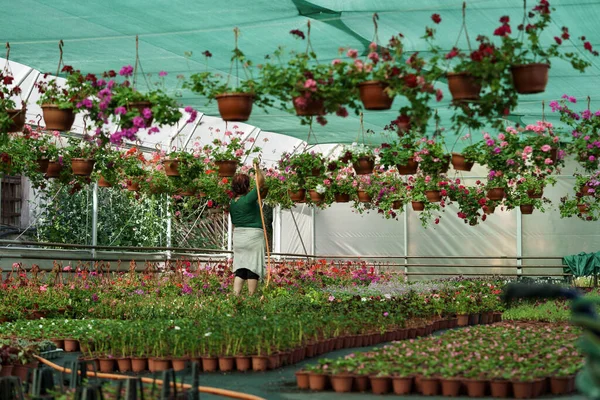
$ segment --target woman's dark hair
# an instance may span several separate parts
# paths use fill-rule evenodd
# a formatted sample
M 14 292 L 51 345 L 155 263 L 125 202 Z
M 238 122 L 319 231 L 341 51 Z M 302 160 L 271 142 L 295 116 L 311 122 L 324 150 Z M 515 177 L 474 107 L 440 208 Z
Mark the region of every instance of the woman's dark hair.
M 235 175 L 232 181 L 232 191 L 233 191 L 235 195 L 242 195 L 246 194 L 249 190 L 250 184 L 250 179 L 248 175 L 244 174 L 238 174 L 236 175 Z

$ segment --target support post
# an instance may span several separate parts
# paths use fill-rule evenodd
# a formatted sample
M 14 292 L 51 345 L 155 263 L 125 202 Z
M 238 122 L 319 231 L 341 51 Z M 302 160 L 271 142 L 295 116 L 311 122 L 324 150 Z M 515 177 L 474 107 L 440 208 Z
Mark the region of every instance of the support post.
M 274 209 L 273 228 L 273 253 L 281 253 L 281 225 L 282 227 L 281 219 L 282 217 L 281 208 L 278 204 Z M 277 255 L 274 257 L 278 260 L 281 260 L 281 256 Z
M 403 231 L 404 253 L 404 265 L 405 281 L 408 282 L 408 275 L 406 275 L 408 272 L 408 254 L 409 256 L 408 247 L 409 243 L 408 236 L 408 206 L 409 205 L 405 204 L 403 206 L 404 210 L 403 214 L 404 224 Z
M 172 219 L 170 207 L 170 199 L 168 194 L 165 194 L 166 216 L 167 221 L 166 222 L 166 247 L 172 247 Z M 171 256 L 171 251 L 167 249 L 166 254 L 167 260 L 170 260 Z
M 311 211 L 312 223 L 312 255 L 316 257 L 316 227 L 315 223 L 316 219 L 316 214 L 315 207 L 311 207 L 312 213 Z
M 92 228 L 91 246 L 97 246 L 97 236 L 98 214 L 98 182 L 95 182 L 93 186 L 92 193 Z M 96 250 L 95 247 L 92 251 L 92 258 L 96 258 Z
M 522 261 L 521 257 L 523 256 L 522 249 L 522 214 L 520 208 L 516 208 L 517 215 L 516 226 L 516 239 L 517 273 L 517 277 L 523 274 L 522 267 Z
M 231 217 L 229 213 L 227 213 L 228 224 L 227 237 L 227 251 L 231 252 L 232 251 L 233 237 L 233 225 L 231 219 Z M 232 259 L 232 255 L 233 254 L 229 253 L 227 255 L 227 259 L 230 260 Z

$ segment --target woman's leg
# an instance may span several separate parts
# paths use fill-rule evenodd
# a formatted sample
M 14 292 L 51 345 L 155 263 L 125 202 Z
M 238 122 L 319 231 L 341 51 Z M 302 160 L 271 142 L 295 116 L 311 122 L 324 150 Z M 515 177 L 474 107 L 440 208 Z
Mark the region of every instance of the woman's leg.
M 241 292 L 243 287 L 244 279 L 241 278 L 237 276 L 235 276 L 234 283 L 234 293 L 236 296 L 240 295 Z
M 249 294 L 252 295 L 255 293 L 258 283 L 258 279 L 248 279 L 248 286 Z

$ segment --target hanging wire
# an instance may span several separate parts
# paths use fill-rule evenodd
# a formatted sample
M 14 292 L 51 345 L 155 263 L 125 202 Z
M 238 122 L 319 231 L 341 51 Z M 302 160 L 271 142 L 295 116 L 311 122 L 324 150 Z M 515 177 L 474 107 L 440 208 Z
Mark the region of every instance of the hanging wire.
M 467 26 L 466 21 L 466 2 L 467 1 L 463 2 L 462 11 L 462 22 L 457 38 L 453 47 L 458 48 L 458 44 L 462 35 L 464 31 L 464 34 L 466 39 L 469 52 L 472 52 L 472 49 L 469 35 L 468 34 Z M 446 63 L 446 70 L 448 70 L 452 59 L 448 59 Z
M 63 58 L 63 49 L 64 43 L 62 39 L 60 39 L 58 44 L 60 57 L 59 58 L 56 75 L 58 77 L 60 72 L 61 66 L 62 64 L 64 67 Z
M 542 100 L 542 122 L 545 122 L 545 100 Z
M 374 26 L 374 33 L 372 42 L 373 41 L 376 45 L 377 43 L 377 49 L 379 49 L 379 45 L 378 28 L 378 22 L 379 17 L 377 13 L 374 13 L 372 17 L 373 22 Z
M 238 27 L 233 28 L 234 36 L 234 56 L 232 59 L 227 80 L 227 86 L 229 86 L 230 79 L 232 74 L 234 64 L 235 64 L 237 85 L 239 86 L 239 61 L 238 57 L 239 47 L 238 48 L 239 35 L 240 31 Z
M 143 69 L 139 55 L 139 35 L 136 35 L 135 40 L 135 55 L 136 53 L 135 60 L 134 68 L 133 81 L 133 87 L 136 88 L 137 86 L 137 75 L 138 65 L 147 86 L 150 91 L 151 87 L 148 81 Z

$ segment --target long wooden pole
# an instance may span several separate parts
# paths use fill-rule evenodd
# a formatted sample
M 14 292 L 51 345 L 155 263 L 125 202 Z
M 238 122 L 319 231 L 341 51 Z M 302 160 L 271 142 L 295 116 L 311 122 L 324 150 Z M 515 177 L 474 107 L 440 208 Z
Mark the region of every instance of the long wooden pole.
M 262 205 L 262 201 L 261 197 L 259 184 L 258 179 L 258 168 L 259 168 L 258 164 L 255 164 L 255 179 L 257 191 L 259 208 L 260 212 L 264 235 L 267 254 L 267 280 L 266 287 L 268 287 L 270 282 L 271 274 L 271 260 L 269 244 L 268 239 Z

